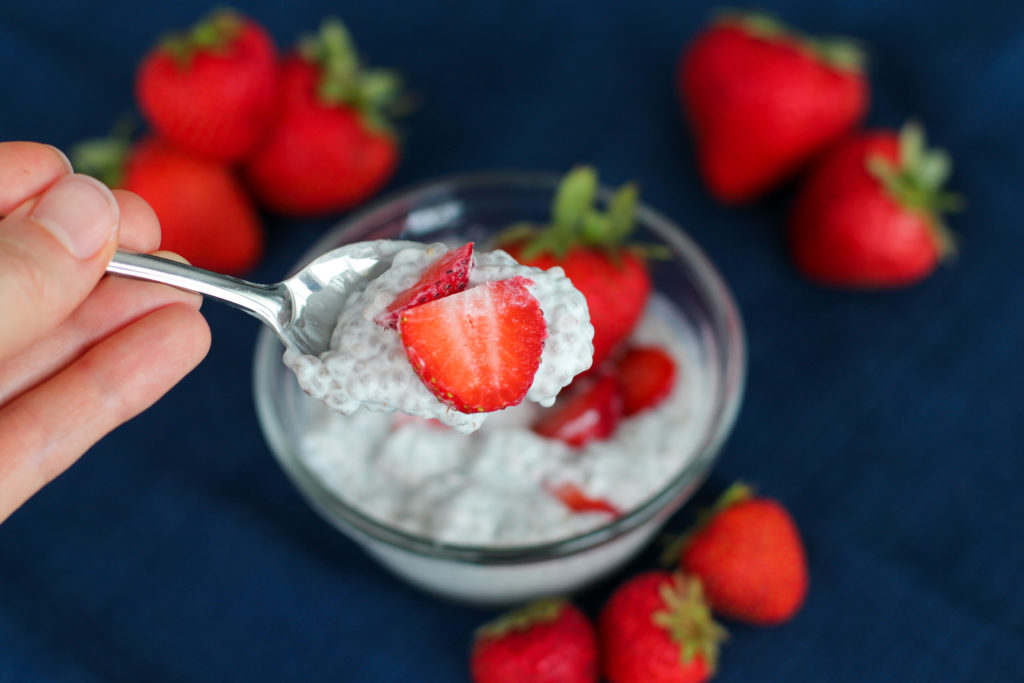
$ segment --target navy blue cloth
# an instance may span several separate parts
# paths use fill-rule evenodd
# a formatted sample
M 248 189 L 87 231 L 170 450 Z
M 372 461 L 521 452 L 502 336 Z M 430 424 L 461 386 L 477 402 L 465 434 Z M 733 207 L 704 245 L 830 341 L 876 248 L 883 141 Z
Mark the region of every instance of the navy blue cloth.
M 1020 543 L 1024 516 L 1024 298 L 1020 201 L 1024 180 L 1024 4 L 1000 2 L 877 3 L 782 0 L 765 4 L 806 31 L 855 35 L 871 46 L 871 125 L 895 127 L 914 116 L 955 159 L 954 188 L 968 196 L 968 209 L 950 221 L 961 240 L 960 258 L 918 286 L 889 293 L 851 293 L 818 288 L 798 276 L 787 259 L 781 232 L 791 188 L 746 209 L 728 209 L 711 200 L 698 181 L 671 85 L 676 54 L 709 16 L 711 4 L 662 0 L 480 3 L 350 0 L 346 2 L 238 3 L 286 46 L 329 14 L 344 18 L 371 63 L 401 68 L 421 99 L 421 109 L 405 123 L 404 158 L 390 189 L 454 172 L 507 168 L 561 171 L 583 160 L 597 165 L 608 183 L 639 180 L 645 200 L 682 224 L 718 265 L 742 308 L 749 339 L 749 384 L 738 422 L 706 487 L 670 524 L 676 530 L 688 524 L 697 508 L 740 477 L 785 502 L 800 523 L 808 548 L 812 584 L 806 607 L 790 624 L 765 630 L 732 625 L 717 681 L 1024 681 L 1024 544 Z M 390 576 L 307 507 L 272 458 L 256 422 L 249 379 L 257 322 L 235 310 L 207 303 L 214 344 L 205 363 L 152 409 L 118 430 L 0 526 L 0 681 L 465 681 L 467 653 L 473 628 L 493 613 L 426 597 Z M 131 107 L 134 65 L 161 32 L 193 22 L 206 3 L 14 2 L 0 4 L 0 138 L 41 140 L 64 147 L 103 132 Z M 268 219 L 269 254 L 252 279 L 275 281 L 332 222 Z M 580 599 L 591 615 L 627 573 L 653 566 L 654 550 Z

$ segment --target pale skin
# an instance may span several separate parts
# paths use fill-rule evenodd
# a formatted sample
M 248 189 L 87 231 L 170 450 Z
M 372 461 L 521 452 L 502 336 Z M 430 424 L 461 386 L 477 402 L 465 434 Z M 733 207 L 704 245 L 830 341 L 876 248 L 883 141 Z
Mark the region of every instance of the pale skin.
M 65 157 L 53 147 L 29 142 L 0 142 L 0 522 L 67 468 L 108 432 L 150 406 L 202 360 L 210 345 L 210 331 L 199 310 L 200 298 L 165 286 L 104 276 L 105 267 L 117 247 L 152 253 L 161 244 L 158 218 L 146 202 L 132 192 L 109 190 L 96 181 L 74 173 Z

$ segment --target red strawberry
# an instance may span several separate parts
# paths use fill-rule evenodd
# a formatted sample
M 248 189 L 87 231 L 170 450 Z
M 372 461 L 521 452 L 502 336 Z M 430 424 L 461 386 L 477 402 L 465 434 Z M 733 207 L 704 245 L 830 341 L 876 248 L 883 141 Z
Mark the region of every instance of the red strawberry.
M 553 406 L 543 411 L 532 427 L 533 431 L 542 436 L 561 440 L 571 446 L 580 447 L 592 441 L 607 438 L 614 433 L 622 414 L 622 397 L 617 379 L 611 375 L 590 374 L 577 380 L 558 398 Z
M 507 280 L 490 282 L 407 309 L 399 316 L 398 329 L 408 360 L 427 388 L 442 402 L 461 412 L 470 413 L 495 411 L 521 402 L 531 386 L 538 367 L 546 336 L 546 325 L 538 302 L 528 289 L 529 279 L 515 277 Z
M 509 613 L 482 627 L 477 631 L 471 655 L 470 665 L 473 683 L 595 683 L 597 679 L 597 662 L 596 639 L 593 626 L 582 612 L 564 599 L 545 599 Z
M 831 151 L 812 170 L 795 199 L 789 222 L 790 248 L 797 267 L 809 277 L 826 284 L 851 287 L 893 287 L 916 282 L 931 273 L 939 261 L 953 252 L 953 242 L 939 215 L 958 206 L 958 198 L 941 190 L 952 166 L 944 151 L 926 151 L 922 130 L 911 123 L 898 135 L 888 131 L 864 133 L 849 139 Z
M 262 256 L 264 241 L 262 229 L 255 207 L 230 168 L 223 164 L 198 158 L 156 138 L 146 138 L 131 146 L 126 135 L 116 133 L 113 138 L 88 141 L 78 145 L 72 154 L 77 169 L 96 176 L 110 186 L 129 190 L 143 197 L 155 211 L 160 223 L 162 239 L 161 248 L 179 253 L 196 266 L 229 274 L 241 274 L 252 268 Z
M 784 181 L 809 160 L 856 125 L 867 111 L 868 91 L 860 52 L 850 41 L 824 41 L 801 36 L 771 17 L 729 12 L 704 31 L 681 56 L 677 72 L 677 88 L 695 137 L 698 168 L 711 193 L 721 201 L 735 203 L 750 200 Z
M 268 33 L 253 21 L 231 11 L 220 11 L 199 23 L 189 31 L 166 39 L 144 57 L 136 77 L 136 96 L 143 115 L 157 133 L 180 148 L 201 157 L 224 162 L 236 161 L 251 153 L 267 134 L 275 114 L 277 91 L 277 68 L 275 48 Z
M 656 245 L 628 245 L 624 242 L 634 228 L 637 190 L 634 185 L 625 185 L 613 197 L 606 212 L 600 212 L 594 206 L 597 190 L 597 175 L 590 167 L 580 167 L 569 173 L 558 189 L 554 202 L 551 225 L 539 231 L 526 226 L 513 227 L 502 237 L 503 247 L 521 263 L 543 269 L 561 266 L 572 283 L 586 298 L 594 332 L 593 368 L 612 354 L 632 331 L 643 312 L 651 289 L 651 281 L 643 255 L 662 254 Z
M 675 384 L 676 364 L 672 357 L 663 349 L 656 347 L 635 347 L 629 349 L 619 361 L 617 367 L 617 374 L 623 398 L 623 412 L 625 416 L 630 416 L 656 405 L 668 397 Z
M 409 289 L 399 294 L 383 313 L 374 319 L 378 324 L 395 329 L 401 312 L 409 308 L 462 291 L 467 287 L 470 270 L 473 264 L 473 243 L 471 242 L 447 252 L 425 270 L 417 282 Z
M 808 588 L 808 575 L 804 547 L 794 521 L 784 507 L 774 500 L 754 497 L 749 487 L 737 484 L 725 492 L 708 518 L 683 539 L 679 559 L 682 569 L 700 578 L 711 606 L 723 615 L 748 623 L 763 625 L 776 624 L 790 619 L 802 605 Z
M 589 497 L 577 486 L 568 482 L 550 486 L 551 493 L 570 509 L 574 512 L 599 512 L 608 514 L 614 517 L 621 517 L 621 511 L 609 502 L 603 499 Z
M 602 670 L 609 683 L 699 683 L 708 679 L 716 668 L 719 642 L 725 638 L 725 632 L 713 619 L 702 594 L 700 581 L 694 578 L 662 571 L 650 571 L 633 577 L 615 591 L 604 607 L 599 618 L 599 641 L 602 653 Z
M 397 164 L 398 152 L 395 138 L 385 122 L 384 114 L 396 100 L 399 87 L 397 77 L 390 71 L 361 69 L 348 34 L 339 22 L 325 22 L 318 38 L 305 40 L 300 46 L 299 52 L 286 58 L 280 68 L 281 108 L 279 118 L 269 137 L 246 165 L 247 176 L 261 201 L 270 208 L 285 214 L 301 216 L 322 214 L 347 209 L 360 203 L 380 189 L 391 176 Z

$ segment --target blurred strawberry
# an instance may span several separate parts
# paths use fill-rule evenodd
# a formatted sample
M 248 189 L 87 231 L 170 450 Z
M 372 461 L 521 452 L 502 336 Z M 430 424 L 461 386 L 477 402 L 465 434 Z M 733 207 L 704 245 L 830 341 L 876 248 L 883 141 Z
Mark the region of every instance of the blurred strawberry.
M 675 384 L 676 374 L 676 365 L 671 355 L 660 347 L 632 347 L 626 351 L 615 367 L 623 399 L 623 414 L 628 417 L 655 406 L 669 396 Z
M 241 184 L 228 166 L 194 156 L 157 138 L 148 137 L 130 146 L 125 136 L 89 141 L 78 146 L 72 154 L 77 169 L 96 176 L 111 186 L 135 192 L 148 202 L 161 222 L 161 249 L 178 252 L 196 266 L 227 274 L 242 274 L 256 265 L 262 255 L 264 243 L 262 228 L 255 207 Z
M 622 416 L 623 406 L 622 396 L 616 376 L 590 373 L 578 378 L 560 394 L 554 405 L 541 411 L 531 429 L 539 435 L 560 440 L 571 446 L 581 447 L 592 441 L 608 438 L 613 434 Z
M 724 493 L 713 509 L 667 552 L 676 556 L 682 570 L 701 578 L 710 605 L 723 615 L 748 623 L 760 625 L 776 624 L 790 619 L 803 604 L 808 589 L 808 572 L 804 547 L 796 524 L 783 506 L 775 500 L 755 496 L 750 488 L 736 483 Z
M 943 150 L 927 151 L 922 129 L 910 123 L 900 132 L 882 131 L 859 134 L 830 151 L 810 172 L 794 201 L 789 222 L 790 249 L 797 266 L 807 276 L 822 283 L 850 287 L 894 287 L 912 283 L 929 275 L 940 261 L 953 253 L 955 243 L 941 219 L 941 212 L 959 208 L 960 198 L 942 190 L 953 165 Z
M 644 311 L 652 287 L 645 257 L 664 255 L 659 246 L 626 242 L 634 227 L 638 191 L 635 185 L 627 184 L 616 192 L 603 212 L 595 206 L 597 191 L 597 174 L 591 167 L 577 167 L 565 177 L 556 192 L 550 225 L 540 228 L 528 225 L 513 226 L 500 237 L 500 245 L 522 264 L 545 269 L 559 265 L 573 284 L 586 298 L 594 332 L 594 353 L 592 366 L 596 367 L 616 350 L 630 334 Z
M 223 162 L 236 161 L 251 153 L 267 134 L 272 123 L 277 95 L 277 66 L 274 44 L 266 31 L 253 21 L 233 11 L 221 9 L 187 31 L 175 34 L 165 39 L 145 56 L 137 72 L 135 85 L 138 104 L 145 118 L 161 137 L 196 156 Z
M 326 21 L 317 36 L 303 39 L 296 53 L 286 57 L 280 69 L 280 115 L 268 138 L 246 165 L 246 174 L 260 201 L 268 207 L 284 214 L 299 216 L 317 215 L 348 209 L 362 202 L 379 190 L 390 178 L 398 162 L 397 142 L 387 122 L 398 101 L 400 82 L 395 72 L 380 69 L 366 70 L 362 68 L 348 33 L 339 21 Z
M 595 683 L 597 679 L 597 663 L 596 638 L 592 624 L 580 610 L 564 599 L 551 598 L 540 600 L 505 614 L 477 630 L 469 664 L 473 683 Z
M 717 663 L 719 642 L 725 638 L 725 632 L 713 619 L 703 596 L 699 580 L 682 574 L 659 571 L 650 571 L 635 576 L 616 589 L 601 611 L 598 623 L 603 675 L 611 683 L 702 683 L 714 673 Z
M 805 163 L 861 121 L 867 108 L 868 92 L 861 51 L 848 39 L 817 39 L 801 35 L 769 16 L 731 11 L 710 25 L 681 55 L 677 71 L 677 89 L 695 137 L 698 168 L 712 195 L 723 202 L 738 203 L 751 200 L 787 179 Z
M 622 514 L 620 510 L 607 500 L 588 496 L 585 492 L 573 483 L 565 482 L 549 486 L 549 492 L 573 512 L 581 513 L 596 512 L 607 514 L 617 518 Z

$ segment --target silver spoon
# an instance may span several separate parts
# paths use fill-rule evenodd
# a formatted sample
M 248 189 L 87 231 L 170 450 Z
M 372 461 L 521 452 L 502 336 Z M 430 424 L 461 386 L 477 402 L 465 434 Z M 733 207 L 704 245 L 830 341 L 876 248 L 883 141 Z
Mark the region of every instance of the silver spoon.
M 407 241 L 352 242 L 317 258 L 291 277 L 276 284 L 258 284 L 146 254 L 118 251 L 107 267 L 107 272 L 115 275 L 165 284 L 227 303 L 248 312 L 272 328 L 286 345 L 308 355 L 319 355 L 328 349 L 331 335 L 347 298 L 356 285 L 379 274 L 389 266 L 394 253 L 415 244 Z

